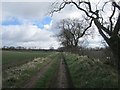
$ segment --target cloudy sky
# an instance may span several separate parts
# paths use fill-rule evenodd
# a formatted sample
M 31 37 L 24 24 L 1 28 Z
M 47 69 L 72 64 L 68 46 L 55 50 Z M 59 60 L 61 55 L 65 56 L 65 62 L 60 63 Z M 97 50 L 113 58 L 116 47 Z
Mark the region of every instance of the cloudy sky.
M 53 0 L 44 0 L 44 2 L 39 0 L 29 0 L 29 2 L 24 0 L 25 1 L 19 0 L 9 0 L 9 2 L 5 0 L 2 0 L 1 4 L 0 2 L 0 6 L 3 8 L 0 11 L 2 13 L 2 17 L 0 14 L 0 23 L 1 21 L 0 28 L 0 36 L 2 36 L 2 39 L 0 40 L 1 46 L 21 46 L 33 48 L 42 48 L 47 49 L 51 47 L 57 48 L 60 46 L 58 41 L 56 37 L 53 37 L 60 31 L 56 29 L 56 23 L 60 20 L 64 18 L 68 18 L 68 17 L 72 18 L 76 18 L 81 17 L 82 13 L 83 12 L 81 12 L 75 8 L 70 6 L 68 6 L 63 10 L 59 13 L 55 13 L 52 17 L 47 13 L 51 10 L 51 5 Z M 101 46 L 100 40 L 101 42 L 102 38 L 97 36 L 99 35 L 96 29 L 94 30 L 96 31 L 94 37 L 89 37 L 88 42 L 89 40 L 89 47 L 97 47 Z

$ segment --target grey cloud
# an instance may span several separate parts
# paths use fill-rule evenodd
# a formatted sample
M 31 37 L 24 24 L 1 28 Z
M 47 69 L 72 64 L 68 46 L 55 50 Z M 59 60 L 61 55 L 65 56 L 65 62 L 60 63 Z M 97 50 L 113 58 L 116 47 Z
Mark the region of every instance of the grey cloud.
M 10 15 L 24 18 L 28 19 L 31 18 L 39 18 L 44 17 L 45 14 L 48 13 L 49 9 L 49 6 L 52 4 L 49 2 L 3 2 L 2 5 L 3 18 L 5 16 L 12 16 Z

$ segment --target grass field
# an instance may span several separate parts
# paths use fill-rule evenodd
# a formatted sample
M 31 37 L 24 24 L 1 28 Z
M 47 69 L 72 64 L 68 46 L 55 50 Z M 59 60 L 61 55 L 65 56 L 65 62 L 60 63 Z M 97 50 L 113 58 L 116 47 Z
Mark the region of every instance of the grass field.
M 42 66 L 43 66 L 50 61 L 52 61 L 52 59 L 54 59 L 57 53 L 53 52 L 33 52 L 35 51 L 31 52 L 25 52 L 9 51 L 3 51 L 3 59 L 2 57 L 3 63 L 3 67 L 4 69 L 4 65 L 8 66 L 12 64 L 13 66 L 11 66 L 11 67 L 4 70 L 3 71 L 3 81 L 2 79 L 3 84 L 3 88 L 13 88 L 20 87 L 24 85 L 26 80 L 27 80 L 31 77 L 35 75 L 35 73 L 37 73 Z M 44 84 L 48 83 L 46 82 L 48 81 L 44 82 Z M 24 62 L 27 60 L 29 62 Z M 20 63 L 23 62 L 25 63 Z M 42 85 L 41 87 L 43 87 Z M 13 64 L 14 62 L 14 65 Z M 15 65 L 16 64 L 18 65 Z
M 2 51 L 2 63 L 3 65 L 6 64 L 10 63 L 8 64 L 15 62 L 15 63 L 19 61 L 20 62 L 27 60 L 31 60 L 35 58 L 36 57 L 45 57 L 51 53 L 52 52 L 46 52 L 42 51 L 44 52 L 36 51 L 20 51 L 22 52 L 18 51 Z
M 41 51 L 43 52 L 37 51 L 20 51 L 22 52 L 18 51 L 2 51 L 2 61 L 3 69 L 7 69 L 7 68 L 20 65 L 30 61 L 37 57 L 45 57 L 49 55 L 50 54 L 55 53 L 53 52 L 47 52 Z
M 117 70 L 112 68 L 111 66 L 104 64 L 98 59 L 91 59 L 86 56 L 79 56 L 75 54 L 72 54 L 69 53 L 65 54 L 65 57 L 70 71 L 74 86 L 77 88 L 118 88 L 118 74 Z

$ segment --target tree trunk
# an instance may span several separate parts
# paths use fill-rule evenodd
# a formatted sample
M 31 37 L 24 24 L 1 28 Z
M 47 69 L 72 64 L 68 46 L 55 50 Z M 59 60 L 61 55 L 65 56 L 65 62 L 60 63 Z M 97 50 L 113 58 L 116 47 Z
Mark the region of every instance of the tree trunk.
M 77 39 L 73 42 L 75 42 L 75 47 L 79 46 L 78 45 L 78 39 Z
M 118 69 L 120 70 L 120 37 L 119 39 L 118 35 L 113 35 L 109 38 L 107 38 L 107 37 L 103 32 L 101 27 L 97 19 L 94 19 L 94 22 L 97 27 L 99 32 L 104 39 L 111 49 L 113 53 L 115 59 L 115 63 Z M 113 62 L 114 62 L 114 61 L 113 60 Z
M 115 37 L 111 37 L 109 41 L 110 41 L 110 44 L 109 45 L 113 53 L 115 60 L 117 66 L 120 71 L 120 40 L 118 36 Z

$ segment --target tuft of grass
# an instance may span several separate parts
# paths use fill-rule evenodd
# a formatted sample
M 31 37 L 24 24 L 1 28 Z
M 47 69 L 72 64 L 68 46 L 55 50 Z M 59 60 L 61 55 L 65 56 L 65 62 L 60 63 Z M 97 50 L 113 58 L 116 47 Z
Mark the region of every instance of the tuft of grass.
M 111 66 L 103 64 L 99 59 L 91 59 L 86 56 L 80 56 L 73 54 L 68 53 L 66 54 L 65 55 L 65 56 L 70 72 L 73 82 L 74 86 L 77 88 L 118 88 L 118 75 L 117 70 L 113 69 Z

